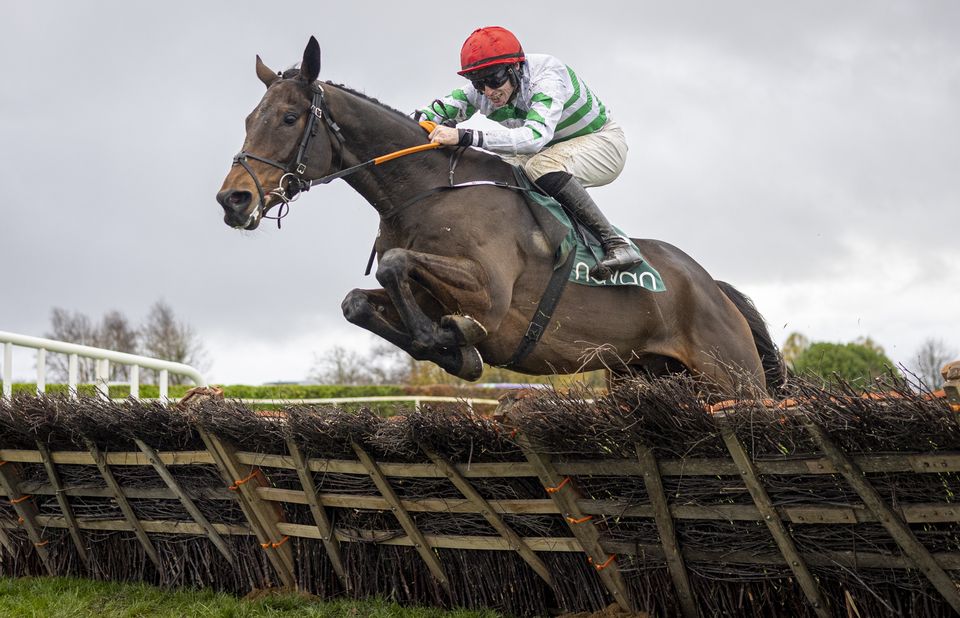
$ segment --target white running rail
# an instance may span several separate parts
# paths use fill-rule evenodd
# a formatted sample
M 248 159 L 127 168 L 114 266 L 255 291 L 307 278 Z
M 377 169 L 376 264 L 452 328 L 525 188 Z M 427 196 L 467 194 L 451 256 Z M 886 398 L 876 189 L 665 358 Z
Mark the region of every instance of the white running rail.
M 95 387 L 104 398 L 109 398 L 108 383 L 111 362 L 130 367 L 130 396 L 139 399 L 140 367 L 159 371 L 159 395 L 161 400 L 168 400 L 169 373 L 188 377 L 199 386 L 207 386 L 206 380 L 198 370 L 185 364 L 82 345 L 0 331 L 0 344 L 3 344 L 2 386 L 2 398 L 12 397 L 13 355 L 13 346 L 37 349 L 37 363 L 36 388 L 38 394 L 46 392 L 46 352 L 68 354 L 68 389 L 71 397 L 77 398 L 78 370 L 79 358 L 95 359 Z
M 420 410 L 423 402 L 463 403 L 469 412 L 474 412 L 474 405 L 497 406 L 500 402 L 496 399 L 471 398 L 440 396 L 428 396 L 416 395 L 412 396 L 398 395 L 396 396 L 371 396 L 328 398 L 282 399 L 239 399 L 240 402 L 249 405 L 286 405 L 291 404 L 306 405 L 329 404 L 362 403 L 368 403 L 413 402 L 415 410 Z

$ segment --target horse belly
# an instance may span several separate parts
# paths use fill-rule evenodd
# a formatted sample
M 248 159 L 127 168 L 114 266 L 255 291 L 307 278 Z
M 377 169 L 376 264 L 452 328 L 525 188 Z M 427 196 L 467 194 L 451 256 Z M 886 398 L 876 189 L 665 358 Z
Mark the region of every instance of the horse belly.
M 631 359 L 646 353 L 663 353 L 662 336 L 665 320 L 657 302 L 652 302 L 648 291 L 635 288 L 597 288 L 569 284 L 540 340 L 516 370 L 536 374 L 572 373 L 605 368 L 610 363 Z M 480 348 L 482 356 L 490 364 L 504 364 L 509 361 L 520 344 L 539 301 L 538 299 L 518 306 L 514 304 L 497 333 Z

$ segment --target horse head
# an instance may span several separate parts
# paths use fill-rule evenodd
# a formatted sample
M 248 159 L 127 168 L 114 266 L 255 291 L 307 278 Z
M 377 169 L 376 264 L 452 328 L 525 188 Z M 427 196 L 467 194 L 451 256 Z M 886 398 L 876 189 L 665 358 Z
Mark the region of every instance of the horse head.
M 257 106 L 246 118 L 246 135 L 241 152 L 236 155 L 233 164 L 216 198 L 224 210 L 224 222 L 233 228 L 253 230 L 274 206 L 285 205 L 309 185 L 307 179 L 321 176 L 329 171 L 332 161 L 331 134 L 321 121 L 325 106 L 322 86 L 316 81 L 320 71 L 321 53 L 317 40 L 312 36 L 305 49 L 300 68 L 278 73 L 268 68 L 257 55 L 256 74 L 268 89 Z M 268 218 L 281 218 L 284 213 L 282 207 L 277 216 Z

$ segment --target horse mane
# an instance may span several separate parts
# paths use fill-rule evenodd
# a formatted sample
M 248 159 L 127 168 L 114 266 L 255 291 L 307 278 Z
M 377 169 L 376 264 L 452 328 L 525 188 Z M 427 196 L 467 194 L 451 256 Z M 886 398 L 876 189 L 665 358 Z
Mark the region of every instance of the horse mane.
M 416 129 L 418 133 L 423 134 L 423 127 L 415 120 L 410 115 L 389 106 L 371 96 L 344 85 L 332 82 L 324 82 L 326 83 L 373 104 L 391 113 L 403 121 L 411 128 Z M 500 156 L 492 152 L 468 147 L 467 151 L 473 156 L 497 161 L 506 164 Z
M 324 82 L 328 84 L 376 105 L 402 118 L 410 123 L 416 123 L 409 115 L 387 105 L 375 98 L 343 84 L 332 82 Z M 300 74 L 299 67 L 294 66 L 282 72 L 281 79 L 294 79 L 299 78 Z
M 409 115 L 387 105 L 367 94 L 345 85 L 333 82 L 322 82 L 372 104 L 388 112 L 398 119 L 403 121 L 409 128 L 414 129 L 423 135 L 423 129 L 420 124 Z M 480 160 L 491 160 L 508 165 L 500 156 L 492 152 L 468 147 L 467 152 Z M 300 78 L 300 67 L 296 65 L 283 71 L 279 76 L 284 80 Z
M 398 115 L 408 122 L 413 124 L 417 124 L 411 117 L 410 115 L 387 105 L 375 98 L 366 94 L 344 85 L 331 82 L 328 82 L 329 84 L 347 92 L 381 107 L 394 114 Z

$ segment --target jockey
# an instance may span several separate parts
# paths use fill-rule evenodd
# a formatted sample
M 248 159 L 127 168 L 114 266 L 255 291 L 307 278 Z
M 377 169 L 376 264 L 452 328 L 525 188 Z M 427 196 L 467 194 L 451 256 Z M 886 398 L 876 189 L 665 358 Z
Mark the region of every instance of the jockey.
M 631 268 L 642 260 L 635 247 L 617 233 L 584 188 L 608 184 L 621 174 L 628 149 L 623 131 L 610 117 L 607 109 L 570 68 L 554 57 L 543 54 L 525 54 L 518 40 L 510 31 L 498 26 L 478 28 L 467 39 L 461 49 L 461 74 L 469 83 L 414 114 L 417 119 L 423 117 L 439 125 L 428 135 L 432 142 L 448 146 L 476 146 L 499 154 L 508 162 L 522 166 L 532 180 L 573 214 L 598 237 L 605 251 L 601 264 L 615 271 Z M 455 125 L 468 119 L 477 111 L 508 128 L 500 130 L 484 131 L 454 128 L 443 123 Z

